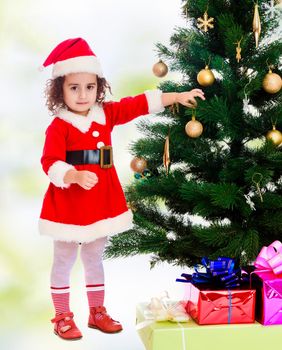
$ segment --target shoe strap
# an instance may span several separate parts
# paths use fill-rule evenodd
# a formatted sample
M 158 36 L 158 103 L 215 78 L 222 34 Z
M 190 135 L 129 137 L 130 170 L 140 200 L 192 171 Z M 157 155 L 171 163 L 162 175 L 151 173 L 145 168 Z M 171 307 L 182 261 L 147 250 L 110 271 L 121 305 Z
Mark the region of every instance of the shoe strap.
M 93 307 L 92 306 L 91 311 L 93 310 L 94 314 L 99 313 L 106 314 L 107 312 L 105 307 L 103 306 L 99 306 L 97 307 Z
M 52 319 L 51 320 L 52 323 L 56 323 L 62 320 L 66 320 L 64 319 L 68 318 L 72 319 L 74 315 L 72 312 L 64 312 L 66 313 L 62 313 L 57 315 Z

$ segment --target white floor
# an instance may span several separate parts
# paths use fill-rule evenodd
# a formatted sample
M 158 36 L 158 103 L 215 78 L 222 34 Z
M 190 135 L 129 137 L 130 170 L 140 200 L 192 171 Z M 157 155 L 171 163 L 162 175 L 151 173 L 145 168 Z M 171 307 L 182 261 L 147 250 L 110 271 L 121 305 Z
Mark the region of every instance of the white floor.
M 74 267 L 71 278 L 71 308 L 75 315 L 76 323 L 83 333 L 83 337 L 80 341 L 70 342 L 64 341 L 53 334 L 53 326 L 50 321 L 53 316 L 53 309 L 50 297 L 49 278 L 52 260 L 53 243 L 51 239 L 39 236 L 37 226 L 40 207 L 40 201 L 32 199 L 28 200 L 14 194 L 8 186 L 2 193 L 5 198 L 5 206 L 1 208 L 0 271 L 0 350 L 19 350 L 61 350 L 65 349 L 134 350 L 143 350 L 144 348 L 135 328 L 136 319 L 135 312 L 136 305 L 141 302 L 150 302 L 151 298 L 160 295 L 165 289 L 173 300 L 180 300 L 184 295 L 184 285 L 174 281 L 184 272 L 182 268 L 173 266 L 166 263 L 159 264 L 150 270 L 150 256 L 139 256 L 107 260 L 104 263 L 106 283 L 106 297 L 105 304 L 112 317 L 119 320 L 123 325 L 124 329 L 121 333 L 113 335 L 105 334 L 87 327 L 88 307 L 84 284 L 83 268 L 79 258 Z M 8 287 L 11 291 L 8 296 L 5 292 Z
M 118 259 L 105 262 L 105 269 L 107 282 L 106 305 L 111 315 L 122 322 L 124 329 L 122 333 L 111 335 L 105 334 L 96 330 L 91 329 L 86 326 L 88 314 L 87 305 L 83 284 L 83 279 L 79 276 L 82 271 L 80 264 L 76 264 L 72 280 L 78 284 L 74 287 L 71 302 L 77 324 L 83 333 L 83 337 L 80 341 L 70 342 L 64 341 L 60 339 L 52 333 L 52 326 L 48 319 L 46 319 L 46 325 L 29 329 L 23 333 L 20 329 L 18 334 L 6 334 L 5 348 L 0 348 L 4 350 L 19 348 L 19 342 L 21 350 L 28 350 L 32 349 L 45 350 L 54 349 L 58 350 L 69 349 L 91 349 L 108 350 L 112 349 L 117 350 L 144 350 L 143 345 L 135 329 L 135 310 L 136 304 L 142 301 L 150 301 L 151 297 L 159 295 L 164 290 L 168 291 L 172 299 L 181 299 L 183 293 L 183 285 L 175 282 L 175 278 L 180 275 L 182 269 L 165 264 L 160 265 L 150 270 L 148 256 L 140 256 L 132 258 Z

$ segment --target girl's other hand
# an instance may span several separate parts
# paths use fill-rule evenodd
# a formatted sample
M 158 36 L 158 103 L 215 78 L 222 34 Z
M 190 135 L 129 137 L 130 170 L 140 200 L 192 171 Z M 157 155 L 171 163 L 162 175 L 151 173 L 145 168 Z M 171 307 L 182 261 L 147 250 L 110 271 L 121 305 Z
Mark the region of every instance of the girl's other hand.
M 97 175 L 93 172 L 88 171 L 84 170 L 80 170 L 82 171 L 76 171 L 75 176 L 75 182 L 80 186 L 86 190 L 90 190 L 92 188 L 98 183 L 98 179 Z

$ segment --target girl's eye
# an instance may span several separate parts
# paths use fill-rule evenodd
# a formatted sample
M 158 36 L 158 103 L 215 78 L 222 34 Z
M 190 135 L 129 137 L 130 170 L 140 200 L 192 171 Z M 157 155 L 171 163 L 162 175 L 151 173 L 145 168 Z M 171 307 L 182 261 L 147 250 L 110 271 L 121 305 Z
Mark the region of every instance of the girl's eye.
M 70 89 L 73 91 L 76 91 L 77 89 L 77 87 L 76 86 L 72 86 Z
M 89 91 L 90 90 L 93 90 L 94 89 L 94 85 L 91 85 L 87 87 Z

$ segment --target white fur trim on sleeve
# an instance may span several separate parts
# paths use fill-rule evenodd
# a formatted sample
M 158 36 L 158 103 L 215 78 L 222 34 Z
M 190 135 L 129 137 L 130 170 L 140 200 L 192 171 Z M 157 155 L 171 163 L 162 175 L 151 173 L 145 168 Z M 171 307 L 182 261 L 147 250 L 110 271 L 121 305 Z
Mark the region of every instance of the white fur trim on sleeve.
M 50 179 L 50 180 L 55 186 L 63 188 L 67 188 L 70 187 L 70 184 L 68 184 L 64 183 L 63 179 L 67 171 L 71 169 L 75 169 L 74 166 L 62 161 L 57 161 L 51 165 L 48 171 L 48 176 Z
M 163 112 L 164 110 L 164 106 L 163 106 L 161 97 L 162 95 L 162 91 L 158 89 L 154 90 L 149 90 L 145 91 L 145 94 L 147 99 L 149 110 L 149 114 L 154 113 Z

